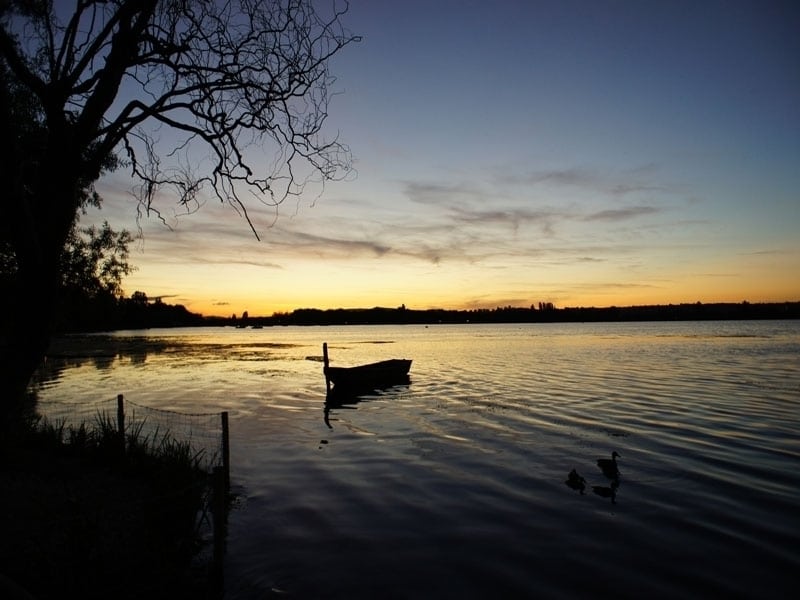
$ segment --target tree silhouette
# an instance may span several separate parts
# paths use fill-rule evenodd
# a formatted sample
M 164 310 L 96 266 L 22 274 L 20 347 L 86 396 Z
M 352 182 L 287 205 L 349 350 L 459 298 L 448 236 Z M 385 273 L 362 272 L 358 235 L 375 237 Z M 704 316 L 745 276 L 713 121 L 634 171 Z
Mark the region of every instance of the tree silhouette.
M 108 329 L 113 327 L 120 303 L 123 298 L 122 279 L 134 269 L 128 262 L 129 245 L 134 239 L 126 230 L 115 232 L 106 221 L 101 226 L 79 227 L 76 222 L 66 241 L 61 260 L 61 283 L 59 287 L 59 302 L 54 312 L 55 325 L 58 331 L 76 331 L 101 328 Z
M 128 231 L 115 232 L 106 221 L 101 227 L 93 226 L 78 228 L 76 223 L 68 237 L 62 255 L 61 278 L 63 287 L 72 287 L 83 296 L 92 297 L 102 293 L 115 297 L 122 297 L 121 281 L 124 276 L 130 274 L 133 268 L 128 262 L 129 244 L 134 240 Z
M 314 0 L 230 0 L 77 0 L 69 13 L 62 3 L 45 0 L 10 0 L 0 3 L 0 134 L 10 158 L 0 163 L 4 185 L 2 239 L 13 251 L 17 275 L 3 292 L 14 299 L 7 308 L 0 344 L 0 373 L 12 396 L 20 395 L 46 350 L 49 339 L 49 319 L 58 284 L 61 252 L 79 211 L 102 172 L 121 163 L 134 176 L 141 214 L 161 214 L 164 198 L 171 198 L 188 213 L 196 210 L 207 194 L 233 206 L 259 236 L 249 211 L 260 201 L 273 211 L 290 196 L 301 194 L 309 180 L 330 180 L 346 175 L 351 169 L 349 150 L 337 140 L 323 137 L 332 80 L 328 66 L 331 57 L 357 39 L 340 23 L 348 4 L 335 2 L 325 13 Z

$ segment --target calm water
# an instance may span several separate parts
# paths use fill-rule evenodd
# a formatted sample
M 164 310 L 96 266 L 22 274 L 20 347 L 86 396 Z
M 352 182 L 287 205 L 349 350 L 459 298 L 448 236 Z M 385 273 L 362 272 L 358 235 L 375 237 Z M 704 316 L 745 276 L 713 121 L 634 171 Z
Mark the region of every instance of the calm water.
M 610 593 L 625 597 L 795 597 L 800 568 L 800 321 L 545 325 L 151 330 L 116 334 L 113 348 L 87 360 L 50 361 L 52 371 L 39 396 L 44 400 L 106 399 L 120 393 L 140 404 L 186 412 L 229 410 L 231 419 L 233 484 L 243 500 L 231 515 L 226 568 L 226 598 L 261 598 L 284 592 L 299 598 L 409 598 L 572 597 Z M 333 364 L 346 366 L 386 358 L 412 358 L 411 384 L 323 414 L 324 384 L 320 359 L 322 341 L 328 341 Z M 621 478 L 615 497 L 595 461 L 619 451 Z M 568 487 L 564 481 L 573 467 L 589 482 L 584 495 Z M 94 344 L 83 341 L 89 354 L 97 354 Z

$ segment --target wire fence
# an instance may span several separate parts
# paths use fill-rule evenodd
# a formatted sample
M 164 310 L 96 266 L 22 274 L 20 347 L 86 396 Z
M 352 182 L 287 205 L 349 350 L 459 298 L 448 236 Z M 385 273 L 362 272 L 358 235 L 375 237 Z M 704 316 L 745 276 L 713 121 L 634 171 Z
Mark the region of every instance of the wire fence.
M 200 498 L 194 525 L 196 533 L 201 539 L 212 542 L 205 547 L 212 569 L 213 597 L 217 597 L 217 586 L 221 585 L 223 557 L 227 532 L 227 515 L 230 486 L 230 469 L 228 412 L 200 413 L 184 413 L 145 406 L 119 396 L 86 402 L 37 401 L 37 412 L 43 423 L 52 425 L 68 434 L 81 430 L 106 430 L 113 428 L 112 436 L 119 440 L 119 448 L 124 453 L 133 453 L 134 444 L 157 449 L 160 443 L 170 444 L 175 442 L 188 446 L 194 464 L 209 475 L 201 480 L 187 482 L 186 487 L 175 481 L 168 489 L 161 489 L 157 496 L 150 493 L 146 498 L 134 497 L 120 497 L 92 507 L 90 516 L 55 514 L 50 511 L 42 511 L 55 519 L 44 531 L 67 530 L 75 526 L 70 520 L 92 520 L 94 529 L 109 529 L 108 522 L 120 524 L 119 531 L 111 532 L 121 539 L 126 535 L 126 515 L 135 514 L 150 505 L 157 505 L 161 507 L 180 506 L 188 492 L 199 494 Z M 43 542 L 37 546 L 49 546 Z
M 223 468 L 227 482 L 230 474 L 229 457 L 228 412 L 200 413 L 183 413 L 141 405 L 119 395 L 113 398 L 84 402 L 38 401 L 37 406 L 39 415 L 51 424 L 57 424 L 66 430 L 112 422 L 118 427 L 118 431 L 128 435 L 134 434 L 141 441 L 155 443 L 165 439 L 187 444 L 200 467 L 210 473 L 217 467 Z

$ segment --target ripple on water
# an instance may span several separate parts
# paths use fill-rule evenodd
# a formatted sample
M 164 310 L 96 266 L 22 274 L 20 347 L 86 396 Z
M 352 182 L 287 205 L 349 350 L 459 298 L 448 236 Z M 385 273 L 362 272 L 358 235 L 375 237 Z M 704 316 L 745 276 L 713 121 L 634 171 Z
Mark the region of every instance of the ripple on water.
M 136 344 L 138 354 L 103 361 L 71 360 L 49 374 L 39 392 L 43 397 L 110 396 L 123 390 L 154 406 L 187 407 L 225 405 L 232 413 L 234 484 L 246 490 L 247 500 L 231 514 L 226 563 L 227 597 L 249 599 L 277 589 L 302 597 L 570 597 L 615 593 L 652 597 L 782 595 L 800 566 L 796 542 L 800 444 L 800 323 L 747 322 L 438 327 L 279 328 L 253 332 L 197 331 L 190 336 L 191 344 L 208 344 L 181 357 L 181 343 Z M 411 385 L 324 413 L 321 365 L 305 359 L 328 341 L 339 365 L 392 357 L 413 357 Z M 613 488 L 594 463 L 617 449 L 621 474 L 613 499 L 596 494 L 594 488 Z M 588 482 L 583 495 L 565 485 L 566 475 L 574 467 Z M 228 344 L 235 360 L 223 360 Z

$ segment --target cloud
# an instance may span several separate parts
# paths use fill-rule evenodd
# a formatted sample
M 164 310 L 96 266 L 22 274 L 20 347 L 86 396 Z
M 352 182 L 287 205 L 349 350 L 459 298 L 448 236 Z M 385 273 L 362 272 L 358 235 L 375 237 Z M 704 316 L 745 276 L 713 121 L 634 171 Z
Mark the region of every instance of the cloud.
M 616 196 L 622 196 L 644 192 L 666 192 L 670 191 L 664 186 L 628 183 L 619 183 L 611 186 L 608 190 L 610 193 Z
M 769 249 L 767 250 L 762 250 L 740 253 L 738 254 L 741 256 L 775 256 L 782 255 L 791 254 L 791 252 L 786 250 L 776 249 Z
M 598 183 L 604 180 L 595 173 L 589 170 L 581 168 L 568 168 L 545 171 L 534 172 L 527 178 L 527 182 L 531 184 L 538 184 L 542 183 L 553 184 L 560 186 L 568 186 L 595 187 Z
M 284 240 L 283 244 L 289 245 L 293 248 L 299 248 L 312 249 L 315 253 L 334 254 L 359 254 L 366 253 L 378 256 L 383 256 L 392 250 L 391 246 L 376 241 L 349 239 L 342 237 L 336 237 L 322 236 L 299 231 L 294 231 L 289 242 Z
M 442 205 L 449 207 L 467 200 L 480 201 L 484 200 L 486 195 L 479 186 L 464 183 L 447 185 L 422 181 L 405 181 L 403 185 L 403 191 L 406 197 L 413 202 L 433 206 Z
M 641 167 L 609 173 L 599 169 L 576 167 L 525 172 L 506 169 L 487 169 L 486 179 L 472 182 L 468 179 L 480 177 L 481 173 L 471 174 L 459 182 L 441 183 L 426 181 L 405 181 L 403 191 L 411 202 L 426 205 L 426 211 L 417 217 L 441 225 L 440 235 L 447 236 L 447 228 L 480 228 L 482 243 L 502 248 L 508 246 L 508 229 L 516 236 L 529 227 L 537 228 L 540 236 L 551 238 L 577 232 L 570 224 L 589 223 L 616 223 L 659 214 L 666 210 L 645 196 L 673 193 L 673 188 L 652 180 L 659 167 L 650 164 Z M 614 206 L 620 198 L 629 196 L 643 200 L 630 206 Z
M 678 190 L 679 186 L 665 184 L 652 181 L 658 169 L 655 164 L 640 166 L 613 173 L 601 168 L 573 167 L 560 169 L 542 170 L 525 173 L 497 170 L 493 172 L 491 178 L 494 186 L 508 185 L 535 189 L 543 187 L 547 189 L 575 188 L 606 196 L 621 197 L 630 195 L 660 193 L 670 194 Z
M 537 226 L 547 235 L 552 235 L 555 222 L 565 216 L 563 212 L 547 209 L 537 209 L 517 208 L 488 210 L 484 209 L 475 209 L 464 206 L 452 206 L 450 210 L 456 223 L 472 225 L 473 224 L 484 226 L 490 225 L 507 226 L 517 232 L 522 225 L 533 224 Z
M 410 259 L 437 265 L 449 262 L 516 268 L 520 266 L 601 263 L 641 250 L 621 244 L 617 236 L 614 243 L 592 243 L 603 237 L 610 239 L 603 226 L 663 212 L 649 201 L 619 208 L 615 198 L 638 191 L 661 189 L 634 176 L 613 181 L 592 169 L 566 168 L 514 176 L 493 181 L 490 177 L 474 183 L 467 180 L 443 183 L 422 180 L 401 182 L 400 195 L 388 201 L 380 195 L 340 199 L 335 203 L 330 199 L 315 209 L 271 221 L 257 242 L 245 221 L 228 206 L 211 201 L 190 218 L 180 219 L 172 230 L 152 219 L 143 221 L 145 261 L 167 265 L 242 265 L 266 269 L 288 269 L 287 264 L 300 260 L 357 261 L 361 259 Z M 507 184 L 545 187 L 546 197 Z M 574 186 L 580 188 L 577 197 L 573 191 L 563 196 L 550 187 Z
M 738 277 L 741 275 L 738 273 L 722 273 L 707 272 L 703 273 L 699 273 L 695 275 L 696 277 L 709 278 L 729 278 Z
M 589 214 L 582 219 L 588 221 L 618 221 L 627 220 L 642 216 L 654 214 L 662 212 L 659 208 L 651 206 L 633 206 L 617 209 L 608 209 Z

